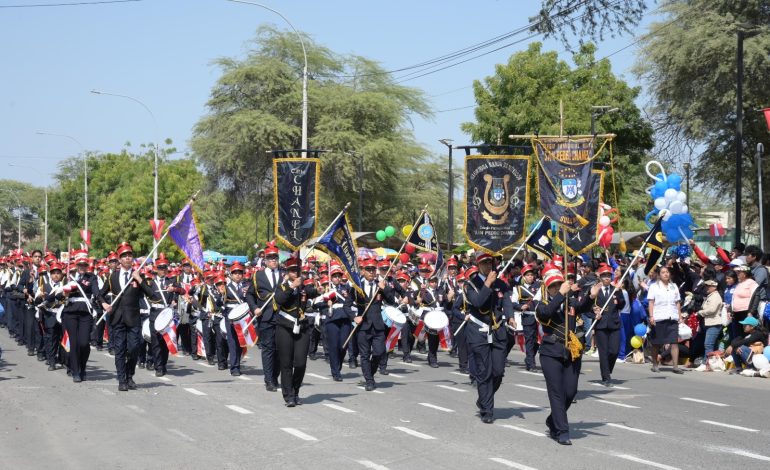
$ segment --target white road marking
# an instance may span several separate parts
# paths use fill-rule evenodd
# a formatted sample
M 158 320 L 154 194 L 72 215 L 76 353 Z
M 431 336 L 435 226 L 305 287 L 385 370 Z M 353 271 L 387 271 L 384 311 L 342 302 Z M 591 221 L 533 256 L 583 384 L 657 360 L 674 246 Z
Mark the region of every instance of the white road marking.
M 467 373 L 463 373 L 455 371 L 452 371 L 449 373 L 460 376 L 468 378 L 467 377 L 470 375 Z
M 495 458 L 488 458 L 492 461 L 506 466 L 510 468 L 514 468 L 520 470 L 536 470 L 535 468 L 514 462 L 501 458 Z
M 534 386 L 527 385 L 521 384 L 514 384 L 519 387 L 533 390 L 542 391 L 544 392 L 548 390 L 545 388 Z
M 389 470 L 388 467 L 383 466 L 371 461 L 367 460 L 360 460 L 356 462 L 367 468 L 375 470 Z
M 713 406 L 724 407 L 729 407 L 730 405 L 722 403 L 709 401 L 698 399 L 686 397 L 680 397 L 681 400 L 711 405 Z
M 312 373 L 307 373 L 304 375 L 308 376 L 324 380 L 330 380 L 330 377 L 326 377 L 318 374 Z
M 251 381 L 252 380 L 251 378 L 244 375 L 241 375 L 237 377 L 241 380 L 247 381 Z
M 138 406 L 134 405 L 126 405 L 127 408 L 131 409 L 131 410 L 141 414 L 146 413 L 146 411 Z
M 659 468 L 665 470 L 680 470 L 679 468 L 655 462 L 639 458 L 631 455 L 625 454 L 615 454 L 616 457 L 638 463 L 646 465 L 652 467 Z
M 435 385 L 438 387 L 458 392 L 467 392 L 467 390 L 462 389 L 455 387 L 444 385 L 438 384 L 440 385 Z
M 253 412 L 249 410 L 236 405 L 224 405 L 228 408 L 238 413 L 247 415 L 249 414 L 253 414 Z
M 436 438 L 435 437 L 416 431 L 409 428 L 398 426 L 397 426 L 393 428 L 415 437 L 427 440 L 433 440 Z
M 509 429 L 510 429 L 529 434 L 534 436 L 541 437 L 545 437 L 545 434 L 541 432 L 528 429 L 512 425 L 511 425 L 504 424 L 499 426 Z
M 650 431 L 645 430 L 638 428 L 630 427 L 623 425 L 615 423 L 605 423 L 605 425 L 616 428 L 648 435 L 654 435 L 657 433 Z
M 184 388 L 184 390 L 194 395 L 201 396 L 206 396 L 207 394 L 203 392 L 193 388 Z
M 104 356 L 110 358 L 114 356 L 111 356 L 111 355 L 107 353 L 103 353 Z
M 404 361 L 400 361 L 397 363 L 407 366 L 412 367 L 416 367 L 418 368 L 422 366 L 418 364 L 417 364 L 402 362 Z
M 169 428 L 168 431 L 190 442 L 194 442 L 194 439 L 182 432 L 176 429 Z
M 454 413 L 455 411 L 454 410 L 435 405 L 428 403 L 419 403 L 419 405 L 434 409 L 445 412 L 450 413 Z
M 206 363 L 201 363 L 202 366 L 209 368 L 213 368 L 216 366 Z
M 355 413 L 355 411 L 335 404 L 330 404 L 324 403 L 323 405 L 336 410 L 346 413 Z
M 170 378 L 163 376 L 161 377 L 156 377 L 160 380 L 166 382 L 170 382 L 171 380 Z
M 621 407 L 633 409 L 639 409 L 639 407 L 638 406 L 630 405 L 624 403 L 620 403 L 601 399 L 596 399 L 596 401 L 607 404 L 609 404 Z
M 383 394 L 385 393 L 379 390 L 373 390 L 373 391 L 369 393 L 371 393 Z M 362 390 L 365 390 L 365 387 L 363 386 L 358 386 L 356 387 Z
M 714 421 L 706 420 L 700 420 L 700 422 L 713 425 L 732 429 L 745 431 L 750 432 L 759 432 L 759 429 L 748 428 L 740 426 L 723 423 Z
M 543 407 L 519 401 L 509 401 L 509 403 L 521 406 L 528 408 L 539 409 L 543 409 Z
M 734 454 L 759 460 L 766 461 L 770 462 L 770 457 L 765 456 L 746 451 L 740 450 L 736 450 L 732 451 Z
M 317 441 L 318 439 L 303 432 L 297 429 L 293 428 L 279 428 L 283 431 L 300 439 L 307 441 Z
M 523 370 L 525 371 L 518 371 L 519 373 L 524 374 L 532 375 L 540 377 L 544 377 L 542 373 L 540 373 L 529 371 Z
M 404 376 L 402 375 L 397 374 L 390 372 L 389 375 L 396 378 L 404 378 Z
M 617 385 L 613 385 L 610 389 L 626 390 L 630 390 L 630 388 Z M 598 382 L 588 382 L 592 385 L 599 387 L 605 388 L 605 386 Z

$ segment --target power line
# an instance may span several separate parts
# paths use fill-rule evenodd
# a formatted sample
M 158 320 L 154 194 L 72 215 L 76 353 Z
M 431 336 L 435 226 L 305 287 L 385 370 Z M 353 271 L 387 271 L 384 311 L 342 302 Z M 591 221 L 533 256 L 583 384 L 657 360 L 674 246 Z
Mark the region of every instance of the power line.
M 455 111 L 467 109 L 475 107 L 476 106 L 475 104 L 473 105 L 465 106 L 461 107 L 448 109 L 436 111 L 436 113 L 441 113 Z
M 137 2 L 140 2 L 144 0 L 104 0 L 98 1 L 71 2 L 63 3 L 33 4 L 2 5 L 0 5 L 0 9 L 21 8 L 36 8 L 55 7 L 78 6 L 84 6 L 108 4 L 113 4 Z

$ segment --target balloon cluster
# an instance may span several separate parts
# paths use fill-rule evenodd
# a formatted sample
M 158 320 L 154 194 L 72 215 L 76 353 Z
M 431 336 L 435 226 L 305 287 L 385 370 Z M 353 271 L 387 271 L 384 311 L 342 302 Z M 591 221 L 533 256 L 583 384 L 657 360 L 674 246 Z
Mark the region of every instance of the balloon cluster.
M 662 230 L 669 243 L 687 243 L 693 236 L 692 229 L 695 225 L 686 203 L 687 197 L 685 193 L 681 191 L 681 185 L 682 179 L 680 175 L 674 174 L 667 175 L 662 165 L 656 161 L 649 161 L 646 166 L 646 173 L 656 182 L 645 190 L 651 197 L 655 208 L 646 215 L 645 221 L 649 228 L 653 228 L 653 223 L 649 220 L 656 215 L 662 217 Z M 650 165 L 657 165 L 661 172 L 654 176 L 650 171 Z
M 635 336 L 632 337 L 630 341 L 631 346 L 635 349 L 638 349 L 642 347 L 644 342 L 644 338 L 647 333 L 647 326 L 643 323 L 638 323 L 634 328 L 634 332 Z
M 388 225 L 384 230 L 378 230 L 375 235 L 377 240 L 381 242 L 385 241 L 386 239 L 394 236 L 396 232 L 396 229 L 392 226 Z
M 617 217 L 617 209 L 602 203 L 600 205 L 601 215 L 599 218 L 600 231 L 597 240 L 599 245 L 604 248 L 609 248 L 614 234 L 614 230 L 611 224 L 618 221 L 619 217 Z M 613 213 L 616 214 L 615 219 L 610 219 L 609 214 Z

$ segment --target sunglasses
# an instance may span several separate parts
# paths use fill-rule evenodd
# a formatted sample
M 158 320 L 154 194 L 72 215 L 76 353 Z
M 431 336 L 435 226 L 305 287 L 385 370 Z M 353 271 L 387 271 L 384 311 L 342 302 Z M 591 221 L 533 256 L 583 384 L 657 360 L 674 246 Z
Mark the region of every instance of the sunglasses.
M 364 268 L 364 271 L 369 271 L 371 272 L 376 271 L 376 268 L 374 267 L 368 267 Z

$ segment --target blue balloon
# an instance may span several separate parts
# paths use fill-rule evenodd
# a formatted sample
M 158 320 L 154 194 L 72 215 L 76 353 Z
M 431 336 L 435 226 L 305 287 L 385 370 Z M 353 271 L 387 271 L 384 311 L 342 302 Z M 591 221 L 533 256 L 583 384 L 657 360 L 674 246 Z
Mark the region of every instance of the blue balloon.
M 676 253 L 678 258 L 683 259 L 689 257 L 690 252 L 690 248 L 689 245 L 681 244 L 679 245 L 678 245 L 676 249 Z
M 667 181 L 668 188 L 672 188 L 678 191 L 680 191 L 682 178 L 680 175 L 676 174 L 670 174 Z
M 763 355 L 769 359 L 770 361 L 770 345 L 764 348 Z
M 657 182 L 656 182 L 651 192 L 651 195 L 653 199 L 654 200 L 661 197 L 664 197 L 665 192 L 668 187 L 665 181 L 659 181 Z
M 643 337 L 647 332 L 647 326 L 643 323 L 638 323 L 634 328 L 634 334 L 637 336 Z

